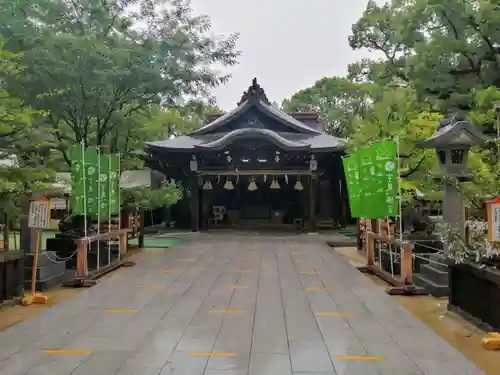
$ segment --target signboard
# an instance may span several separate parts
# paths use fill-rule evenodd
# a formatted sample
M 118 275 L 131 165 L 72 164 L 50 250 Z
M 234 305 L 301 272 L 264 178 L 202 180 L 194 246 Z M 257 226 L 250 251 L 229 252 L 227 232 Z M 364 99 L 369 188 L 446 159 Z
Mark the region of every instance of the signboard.
M 109 180 L 108 184 L 109 190 L 109 210 L 111 214 L 119 214 L 121 206 L 119 189 L 120 177 L 121 174 L 120 169 L 120 155 L 108 155 L 109 161 Z
M 492 201 L 486 202 L 487 206 L 488 222 L 488 242 L 500 243 L 500 198 L 497 199 Z
M 44 229 L 49 228 L 50 224 L 50 201 L 47 199 L 39 199 L 30 201 L 28 227 L 33 228 Z

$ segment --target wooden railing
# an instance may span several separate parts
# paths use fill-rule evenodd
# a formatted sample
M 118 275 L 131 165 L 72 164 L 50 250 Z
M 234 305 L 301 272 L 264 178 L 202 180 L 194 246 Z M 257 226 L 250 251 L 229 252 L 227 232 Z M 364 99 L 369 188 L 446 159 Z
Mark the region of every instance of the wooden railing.
M 92 242 L 103 240 L 117 240 L 119 248 L 119 254 L 118 261 L 120 261 L 127 252 L 128 246 L 128 235 L 133 229 L 125 229 L 115 230 L 88 237 L 84 237 L 77 240 L 77 279 L 85 279 L 88 275 L 88 257 L 89 247 Z

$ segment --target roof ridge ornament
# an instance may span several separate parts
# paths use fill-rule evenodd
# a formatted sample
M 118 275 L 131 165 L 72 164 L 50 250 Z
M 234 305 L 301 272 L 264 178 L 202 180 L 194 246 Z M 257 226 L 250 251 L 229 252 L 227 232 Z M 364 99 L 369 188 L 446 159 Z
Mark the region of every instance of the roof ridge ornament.
M 247 100 L 261 100 L 267 104 L 271 104 L 267 97 L 264 90 L 257 82 L 257 78 L 256 77 L 252 79 L 252 84 L 253 85 L 249 86 L 248 90 L 244 92 L 240 100 L 237 104 L 239 106 L 244 102 Z

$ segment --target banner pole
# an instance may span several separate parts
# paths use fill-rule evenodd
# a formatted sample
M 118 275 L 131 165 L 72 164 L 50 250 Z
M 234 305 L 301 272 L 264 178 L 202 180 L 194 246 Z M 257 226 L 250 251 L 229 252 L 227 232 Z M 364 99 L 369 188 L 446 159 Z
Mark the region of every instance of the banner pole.
M 97 146 L 97 157 L 98 171 L 97 176 L 98 180 L 98 192 L 97 197 L 98 201 L 97 212 L 98 217 L 97 220 L 97 234 L 99 237 L 100 233 L 100 226 L 101 224 L 100 219 L 101 199 L 101 161 L 100 146 Z M 100 268 L 100 239 L 98 239 L 97 242 L 97 270 L 101 269 Z
M 121 155 L 120 153 L 116 154 L 118 155 L 118 218 L 119 222 L 118 229 L 121 230 L 121 191 L 120 187 L 121 175 Z
M 112 183 L 110 178 L 111 176 L 111 159 L 109 155 L 107 159 L 108 165 L 108 174 L 107 178 L 108 184 L 108 193 L 107 191 L 108 197 L 108 235 L 111 231 L 111 199 L 110 201 L 111 195 L 111 183 Z M 108 266 L 111 265 L 111 237 L 109 234 L 108 239 Z
M 88 232 L 87 223 L 88 219 L 87 210 L 87 200 L 86 179 L 86 175 L 85 154 L 85 150 L 83 138 L 80 143 L 81 144 L 82 166 L 83 191 L 84 209 L 84 229 L 85 237 L 88 237 Z
M 398 191 L 398 199 L 399 221 L 399 239 L 402 246 L 403 237 L 403 233 L 402 212 L 402 201 L 401 182 L 401 178 L 400 171 L 401 167 L 400 152 L 400 143 L 399 136 L 396 137 L 397 153 L 397 163 L 398 167 L 397 171 Z

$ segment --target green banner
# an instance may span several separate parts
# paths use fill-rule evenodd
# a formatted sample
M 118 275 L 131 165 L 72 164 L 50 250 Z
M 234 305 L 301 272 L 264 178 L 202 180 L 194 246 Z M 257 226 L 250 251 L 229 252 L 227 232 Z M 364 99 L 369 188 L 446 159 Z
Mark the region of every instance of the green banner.
M 87 215 L 94 217 L 97 217 L 99 212 L 99 173 L 98 169 L 99 163 L 99 157 L 97 149 L 93 148 L 88 148 L 85 152 L 84 156 L 85 174 L 86 204 L 87 202 Z
M 121 206 L 119 190 L 119 181 L 121 173 L 120 168 L 120 155 L 109 155 L 109 208 L 112 215 L 120 213 Z
M 109 203 L 109 179 L 110 163 L 109 156 L 100 154 L 99 159 L 99 214 L 101 218 L 107 218 L 110 216 Z
M 75 144 L 70 150 L 69 155 L 71 162 L 71 180 L 72 184 L 71 197 L 70 201 L 72 213 L 75 215 L 83 215 L 85 212 L 85 195 L 83 179 L 83 147 L 79 144 Z
M 374 180 L 374 199 L 375 207 L 374 212 L 379 218 L 388 217 L 393 217 L 397 215 L 399 206 L 398 198 L 398 171 L 397 146 L 394 141 L 387 140 L 375 144 L 371 146 L 371 151 L 373 158 L 375 176 Z
M 345 174 L 349 200 L 349 204 L 351 213 L 351 217 L 356 218 L 363 217 L 362 212 L 361 192 L 359 162 L 357 153 L 352 155 L 353 156 L 343 158 L 343 165 Z
M 371 147 L 363 148 L 358 150 L 359 165 L 360 173 L 361 199 L 363 203 L 363 207 L 362 214 L 363 218 L 372 219 L 377 217 L 374 199 L 374 192 L 376 188 L 374 165 L 374 160 Z
M 398 215 L 399 206 L 398 185 L 397 146 L 395 142 L 390 140 L 377 143 L 369 147 L 363 148 L 354 153 L 348 158 L 344 158 L 344 168 L 349 194 L 351 213 L 352 217 L 359 217 L 370 219 L 393 217 Z M 355 171 L 358 170 L 358 175 L 356 179 Z

